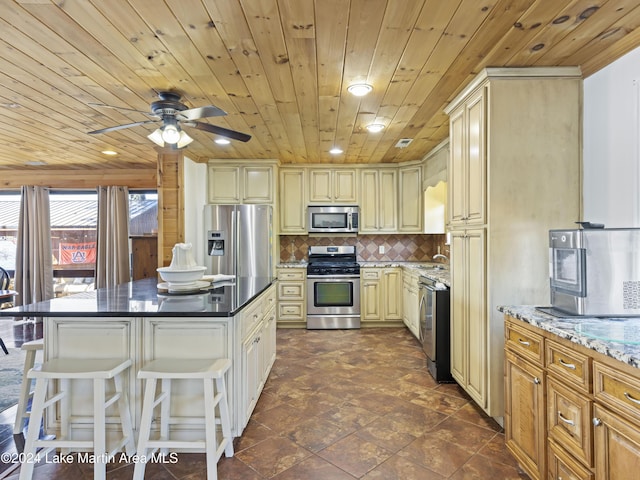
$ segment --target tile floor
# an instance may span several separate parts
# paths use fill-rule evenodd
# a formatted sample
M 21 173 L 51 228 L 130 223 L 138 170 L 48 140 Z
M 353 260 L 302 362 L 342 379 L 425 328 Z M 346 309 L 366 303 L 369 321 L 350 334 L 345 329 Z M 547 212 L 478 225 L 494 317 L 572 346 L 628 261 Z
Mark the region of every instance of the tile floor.
M 218 466 L 219 480 L 363 480 L 526 479 L 504 446 L 504 435 L 499 425 L 480 411 L 456 384 L 436 384 L 425 368 L 425 357 L 415 338 L 405 328 L 372 329 L 333 331 L 277 330 L 278 353 L 276 362 L 254 413 L 243 435 L 235 441 L 235 457 L 227 459 L 223 457 Z M 157 480 L 187 480 L 206 479 L 203 454 L 180 454 L 176 464 L 154 464 L 148 466 L 146 478 Z M 46 463 L 36 466 L 34 479 L 91 479 L 91 465 L 82 464 L 65 465 Z M 131 479 L 133 467 L 129 464 L 109 464 L 108 480 Z M 7 471 L 0 478 L 18 479 L 18 471 Z

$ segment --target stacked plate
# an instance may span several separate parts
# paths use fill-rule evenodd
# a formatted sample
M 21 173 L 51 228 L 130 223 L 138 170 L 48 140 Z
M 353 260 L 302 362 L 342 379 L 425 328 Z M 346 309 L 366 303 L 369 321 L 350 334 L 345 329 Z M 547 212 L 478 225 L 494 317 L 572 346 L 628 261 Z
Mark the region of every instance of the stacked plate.
M 209 286 L 210 282 L 202 280 L 206 267 L 202 266 L 196 266 L 180 269 L 169 267 L 161 267 L 156 269 L 165 282 L 158 284 L 158 289 L 166 290 L 171 293 L 183 293 L 198 291 L 203 288 Z

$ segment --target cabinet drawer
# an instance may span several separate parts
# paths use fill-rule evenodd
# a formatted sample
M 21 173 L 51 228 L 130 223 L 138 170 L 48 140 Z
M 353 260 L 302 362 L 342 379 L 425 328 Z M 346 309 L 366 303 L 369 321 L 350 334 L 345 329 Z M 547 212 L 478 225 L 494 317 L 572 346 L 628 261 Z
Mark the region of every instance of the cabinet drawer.
M 509 322 L 505 324 L 505 346 L 516 353 L 528 359 L 537 365 L 542 367 L 544 358 L 543 341 L 543 336 Z
M 263 314 L 262 307 L 263 307 L 263 303 L 261 299 L 258 299 L 247 308 L 242 314 L 242 338 L 244 339 L 248 333 L 254 330 L 255 326 L 262 318 Z
M 298 300 L 302 301 L 304 298 L 305 284 L 301 282 L 297 283 L 289 282 L 279 282 L 278 289 L 278 298 L 281 300 Z
M 567 480 L 593 480 L 594 476 L 593 472 L 583 466 L 564 451 L 561 447 L 550 441 L 548 454 L 549 456 L 548 465 L 549 473 L 548 478 L 554 480 L 558 479 Z
M 592 401 L 585 396 L 561 385 L 558 380 L 548 375 L 547 380 L 547 425 L 549 437 L 588 467 L 593 466 L 592 438 L 591 420 L 592 416 Z
M 608 405 L 611 409 L 620 414 L 626 419 L 630 415 L 635 422 L 640 422 L 640 380 L 618 370 L 595 361 L 593 362 L 594 378 L 594 396 L 596 400 Z
M 285 270 L 278 270 L 277 276 L 279 280 L 287 280 L 291 281 L 292 280 L 303 281 L 305 276 L 305 270 L 291 270 L 287 269 Z
M 283 320 L 283 321 L 302 320 L 304 319 L 304 308 L 303 303 L 278 303 L 278 321 Z
M 272 287 L 271 288 L 270 290 L 264 298 L 263 303 L 263 313 L 267 313 L 272 308 L 274 308 L 276 301 L 276 289 Z
M 545 341 L 546 359 L 546 364 L 548 372 L 555 375 L 564 382 L 569 382 L 575 387 L 589 394 L 591 387 L 591 371 L 590 358 L 576 351 L 563 346 L 557 342 L 550 340 Z
M 374 269 L 362 269 L 361 272 L 361 278 L 364 279 L 376 280 L 380 279 L 380 270 Z

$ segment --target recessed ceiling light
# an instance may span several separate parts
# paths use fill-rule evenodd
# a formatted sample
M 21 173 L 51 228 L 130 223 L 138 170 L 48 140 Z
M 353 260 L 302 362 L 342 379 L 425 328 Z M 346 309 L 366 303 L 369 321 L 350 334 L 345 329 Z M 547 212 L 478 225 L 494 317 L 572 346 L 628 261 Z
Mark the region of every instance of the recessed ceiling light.
M 226 145 L 230 144 L 230 141 L 227 139 L 221 138 L 219 138 L 214 140 L 215 143 L 221 145 Z
M 367 94 L 372 91 L 373 87 L 368 84 L 362 83 L 360 84 L 356 84 L 350 85 L 347 89 L 350 93 L 356 96 L 363 96 Z
M 105 150 L 101 152 L 102 154 L 112 156 L 117 155 L 117 152 L 116 152 L 112 150 Z
M 337 155 L 343 153 L 343 150 L 337 147 L 335 147 L 330 150 L 329 151 L 330 154 Z
M 382 131 L 385 127 L 385 125 L 377 123 L 373 123 L 375 124 L 371 124 L 366 127 L 369 132 L 376 133 Z

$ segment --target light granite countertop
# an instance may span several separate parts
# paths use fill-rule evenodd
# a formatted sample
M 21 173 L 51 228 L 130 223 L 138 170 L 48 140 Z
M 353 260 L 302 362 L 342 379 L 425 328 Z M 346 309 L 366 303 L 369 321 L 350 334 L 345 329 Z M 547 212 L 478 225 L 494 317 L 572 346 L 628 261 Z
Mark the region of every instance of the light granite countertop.
M 521 305 L 514 306 L 499 306 L 498 310 L 522 321 L 575 343 L 615 359 L 636 368 L 640 368 L 640 317 L 623 317 L 601 318 L 582 316 L 557 317 L 537 310 L 535 306 Z

